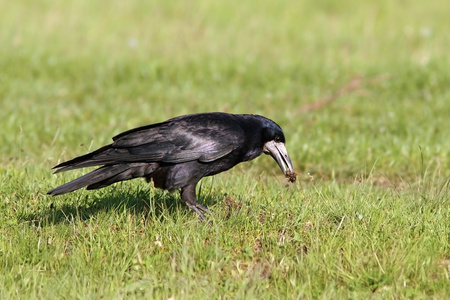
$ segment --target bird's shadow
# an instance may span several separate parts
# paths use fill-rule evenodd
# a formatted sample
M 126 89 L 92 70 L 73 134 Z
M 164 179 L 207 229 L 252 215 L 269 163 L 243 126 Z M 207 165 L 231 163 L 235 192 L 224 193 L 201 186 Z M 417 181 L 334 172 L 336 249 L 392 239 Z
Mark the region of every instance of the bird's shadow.
M 198 216 L 187 207 L 181 199 L 178 192 L 171 193 L 164 191 L 155 189 L 151 190 L 142 189 L 131 192 L 119 189 L 114 189 L 110 191 L 98 193 L 83 193 L 78 199 L 67 204 L 60 200 L 56 201 L 52 201 L 31 212 L 21 215 L 20 219 L 25 222 L 29 222 L 36 226 L 48 226 L 66 222 L 72 222 L 75 220 L 85 221 L 103 212 L 120 212 L 125 210 L 134 214 L 141 214 L 147 217 L 158 219 L 164 218 L 168 216 L 179 216 L 178 212 L 181 211 L 186 214 L 191 213 L 194 218 Z M 220 195 L 209 194 L 205 195 L 199 195 L 199 202 L 205 205 L 214 206 L 217 202 Z

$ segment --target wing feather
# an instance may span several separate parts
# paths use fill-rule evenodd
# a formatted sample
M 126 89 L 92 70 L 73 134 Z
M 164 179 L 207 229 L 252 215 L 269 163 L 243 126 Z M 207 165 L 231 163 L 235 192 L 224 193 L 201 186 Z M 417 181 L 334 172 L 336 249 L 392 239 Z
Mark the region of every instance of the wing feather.
M 119 150 L 121 158 L 127 161 L 156 161 L 170 163 L 178 163 L 196 160 L 203 162 L 210 162 L 218 159 L 228 154 L 236 149 L 242 144 L 245 139 L 245 134 L 239 123 L 234 120 L 232 115 L 226 114 L 211 114 L 208 116 L 202 117 L 198 115 L 191 115 L 172 119 L 165 122 L 137 128 L 119 135 L 113 138 L 112 148 Z M 127 149 L 128 155 L 124 155 L 122 149 Z

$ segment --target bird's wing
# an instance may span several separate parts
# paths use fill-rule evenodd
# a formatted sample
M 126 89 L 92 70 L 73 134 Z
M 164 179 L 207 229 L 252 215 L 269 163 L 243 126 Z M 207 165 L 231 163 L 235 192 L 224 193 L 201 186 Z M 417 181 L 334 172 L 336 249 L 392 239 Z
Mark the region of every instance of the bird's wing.
M 203 118 L 194 116 L 188 118 L 174 119 L 161 123 L 138 128 L 132 130 L 121 134 L 113 138 L 112 148 L 117 150 L 120 155 L 120 159 L 124 159 L 128 161 L 154 161 L 170 163 L 178 163 L 196 160 L 203 162 L 210 162 L 218 159 L 226 155 L 239 147 L 245 140 L 245 134 L 239 124 L 233 120 L 228 118 L 215 118 L 207 117 Z

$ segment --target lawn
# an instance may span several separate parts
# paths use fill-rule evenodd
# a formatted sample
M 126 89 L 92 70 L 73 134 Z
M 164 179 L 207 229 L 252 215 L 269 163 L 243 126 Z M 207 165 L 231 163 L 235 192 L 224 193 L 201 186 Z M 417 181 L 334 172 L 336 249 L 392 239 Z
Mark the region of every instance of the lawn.
M 450 41 L 447 0 L 423 1 L 254 1 L 87 1 L 24 0 L 20 1 L 0 1 L 0 179 L 0 298 L 7 299 L 379 299 L 423 298 L 446 299 L 450 293 Z M 132 127 L 159 122 L 178 115 L 212 111 L 260 114 L 275 120 L 284 130 L 298 180 L 289 184 L 274 161 L 265 155 L 214 177 L 204 178 L 198 188 L 200 202 L 215 210 L 210 222 L 203 222 L 181 202 L 178 194 L 158 190 L 138 179 L 95 191 L 82 190 L 53 198 L 45 192 L 88 171 L 80 170 L 53 175 L 52 166 L 111 142 L 111 137 Z

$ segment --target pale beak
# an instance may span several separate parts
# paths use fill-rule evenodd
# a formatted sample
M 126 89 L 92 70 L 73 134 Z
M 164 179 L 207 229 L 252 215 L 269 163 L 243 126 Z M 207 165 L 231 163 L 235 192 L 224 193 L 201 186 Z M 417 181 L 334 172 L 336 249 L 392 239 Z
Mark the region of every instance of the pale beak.
M 266 142 L 263 148 L 263 152 L 272 156 L 276 161 L 285 175 L 289 172 L 293 172 L 293 166 L 290 158 L 288 154 L 285 146 L 284 143 L 272 141 Z

